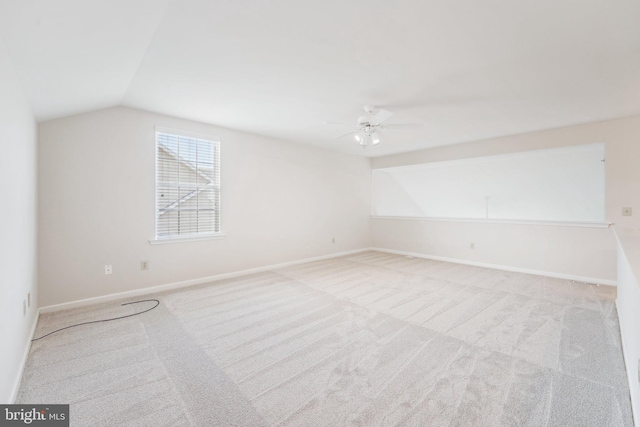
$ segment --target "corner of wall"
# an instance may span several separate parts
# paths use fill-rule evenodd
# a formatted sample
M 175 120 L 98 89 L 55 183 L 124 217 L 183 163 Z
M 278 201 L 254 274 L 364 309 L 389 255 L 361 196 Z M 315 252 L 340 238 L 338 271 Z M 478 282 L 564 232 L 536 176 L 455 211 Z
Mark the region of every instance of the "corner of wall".
M 7 210 L 0 227 L 0 252 L 7 255 L 0 257 L 0 325 L 3 331 L 3 344 L 0 348 L 0 403 L 13 402 L 29 348 L 30 338 L 37 322 L 38 285 L 37 278 L 37 125 L 27 97 L 9 54 L 0 40 L 0 150 L 4 153 L 0 157 L 0 180 L 12 183 L 3 194 L 3 204 L 12 208 Z M 29 299 L 32 303 L 27 307 Z

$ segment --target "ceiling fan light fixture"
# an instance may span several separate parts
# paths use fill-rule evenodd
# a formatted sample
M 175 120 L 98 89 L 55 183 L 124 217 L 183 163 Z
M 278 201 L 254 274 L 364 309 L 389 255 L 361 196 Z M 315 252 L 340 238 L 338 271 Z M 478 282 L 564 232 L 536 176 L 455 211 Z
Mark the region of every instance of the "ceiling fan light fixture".
M 354 136 L 355 139 L 363 148 L 370 145 L 376 145 L 380 143 L 380 138 L 378 134 L 370 129 L 364 129 L 357 132 Z
M 381 130 L 385 129 L 385 122 L 393 116 L 393 113 L 386 110 L 376 108 L 375 106 L 367 105 L 364 108 L 367 115 L 359 117 L 355 129 L 333 138 L 333 140 L 352 135 L 357 143 L 364 148 L 368 146 L 375 146 L 379 144 L 383 137 Z M 332 122 L 324 122 L 328 124 Z M 399 126 L 397 124 L 393 126 Z

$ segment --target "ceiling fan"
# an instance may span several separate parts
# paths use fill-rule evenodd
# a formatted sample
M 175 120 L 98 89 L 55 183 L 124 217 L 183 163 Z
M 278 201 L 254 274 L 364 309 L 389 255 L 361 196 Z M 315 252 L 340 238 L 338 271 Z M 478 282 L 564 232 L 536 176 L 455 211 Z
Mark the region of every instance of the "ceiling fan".
M 382 123 L 393 117 L 393 113 L 383 109 L 379 109 L 371 105 L 367 105 L 363 107 L 367 115 L 360 116 L 354 129 L 331 139 L 335 140 L 353 134 L 356 141 L 364 148 L 370 145 L 374 146 L 380 143 L 382 135 L 380 131 L 387 127 L 392 127 L 415 126 L 411 124 L 400 124 L 386 125 Z M 340 123 L 323 122 L 326 124 L 342 124 Z

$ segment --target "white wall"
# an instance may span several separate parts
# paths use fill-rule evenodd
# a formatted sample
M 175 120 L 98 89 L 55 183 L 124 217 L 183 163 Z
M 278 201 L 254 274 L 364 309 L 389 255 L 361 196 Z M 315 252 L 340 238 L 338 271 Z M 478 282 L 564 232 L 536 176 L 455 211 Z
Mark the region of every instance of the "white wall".
M 584 277 L 602 281 L 616 281 L 616 244 L 612 230 L 587 228 L 571 228 L 554 226 L 460 223 L 429 221 L 372 219 L 372 243 L 377 247 L 456 259 L 464 261 L 484 263 L 557 274 Z M 455 145 L 372 159 L 372 169 L 511 153 L 540 149 L 602 142 L 606 142 L 606 220 L 621 226 L 640 226 L 640 169 L 636 166 L 640 155 L 640 116 L 631 118 L 601 122 Z M 623 217 L 620 210 L 624 206 L 636 207 L 635 216 Z M 476 249 L 470 249 L 470 242 L 476 243 Z
M 623 347 L 634 417 L 636 424 L 640 423 L 640 381 L 638 377 L 640 373 L 640 283 L 638 279 L 640 275 L 640 231 L 636 229 L 628 229 L 616 227 L 615 231 L 618 238 L 618 293 L 616 302 L 620 324 Z
M 3 46 L 0 41 L 0 180 L 2 184 L 2 208 L 0 212 L 0 323 L 2 342 L 0 346 L 0 403 L 12 403 L 22 370 L 23 358 L 29 346 L 30 334 L 36 319 L 38 296 L 36 280 L 36 125 L 27 100 L 17 76 Z M 23 301 L 31 292 L 31 306 L 23 317 Z
M 547 272 L 554 276 L 608 284 L 614 284 L 616 258 L 614 237 L 609 229 L 527 225 L 395 219 L 372 219 L 374 247 L 441 258 L 453 261 L 459 261 L 538 274 Z M 475 243 L 475 249 L 470 249 L 471 243 Z
M 39 258 L 41 307 L 82 299 L 346 251 L 370 246 L 370 167 L 368 159 L 333 152 L 123 107 L 117 107 L 41 123 L 39 127 Z M 221 138 L 222 230 L 226 235 L 225 239 L 155 245 L 148 244 L 154 233 L 154 129 L 157 125 Z M 140 260 L 150 260 L 150 271 L 140 271 Z M 105 264 L 113 264 L 113 275 L 104 276 Z

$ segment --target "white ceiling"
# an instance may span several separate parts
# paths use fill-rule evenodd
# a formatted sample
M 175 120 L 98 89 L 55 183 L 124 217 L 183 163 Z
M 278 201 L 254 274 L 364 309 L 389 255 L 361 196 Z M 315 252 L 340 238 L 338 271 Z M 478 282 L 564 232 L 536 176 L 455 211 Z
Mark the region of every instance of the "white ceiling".
M 42 121 L 114 105 L 124 105 L 351 153 L 373 156 L 625 116 L 640 114 L 640 0 L 631 0 L 337 0 L 0 0 L 0 36 L 17 68 L 37 119 Z M 349 127 L 323 125 L 324 120 L 354 124 L 366 103 L 381 106 L 396 114 L 389 122 L 418 122 L 424 126 L 406 130 L 386 129 L 382 144 L 362 150 L 351 137 L 331 141 L 332 137 L 348 131 Z

